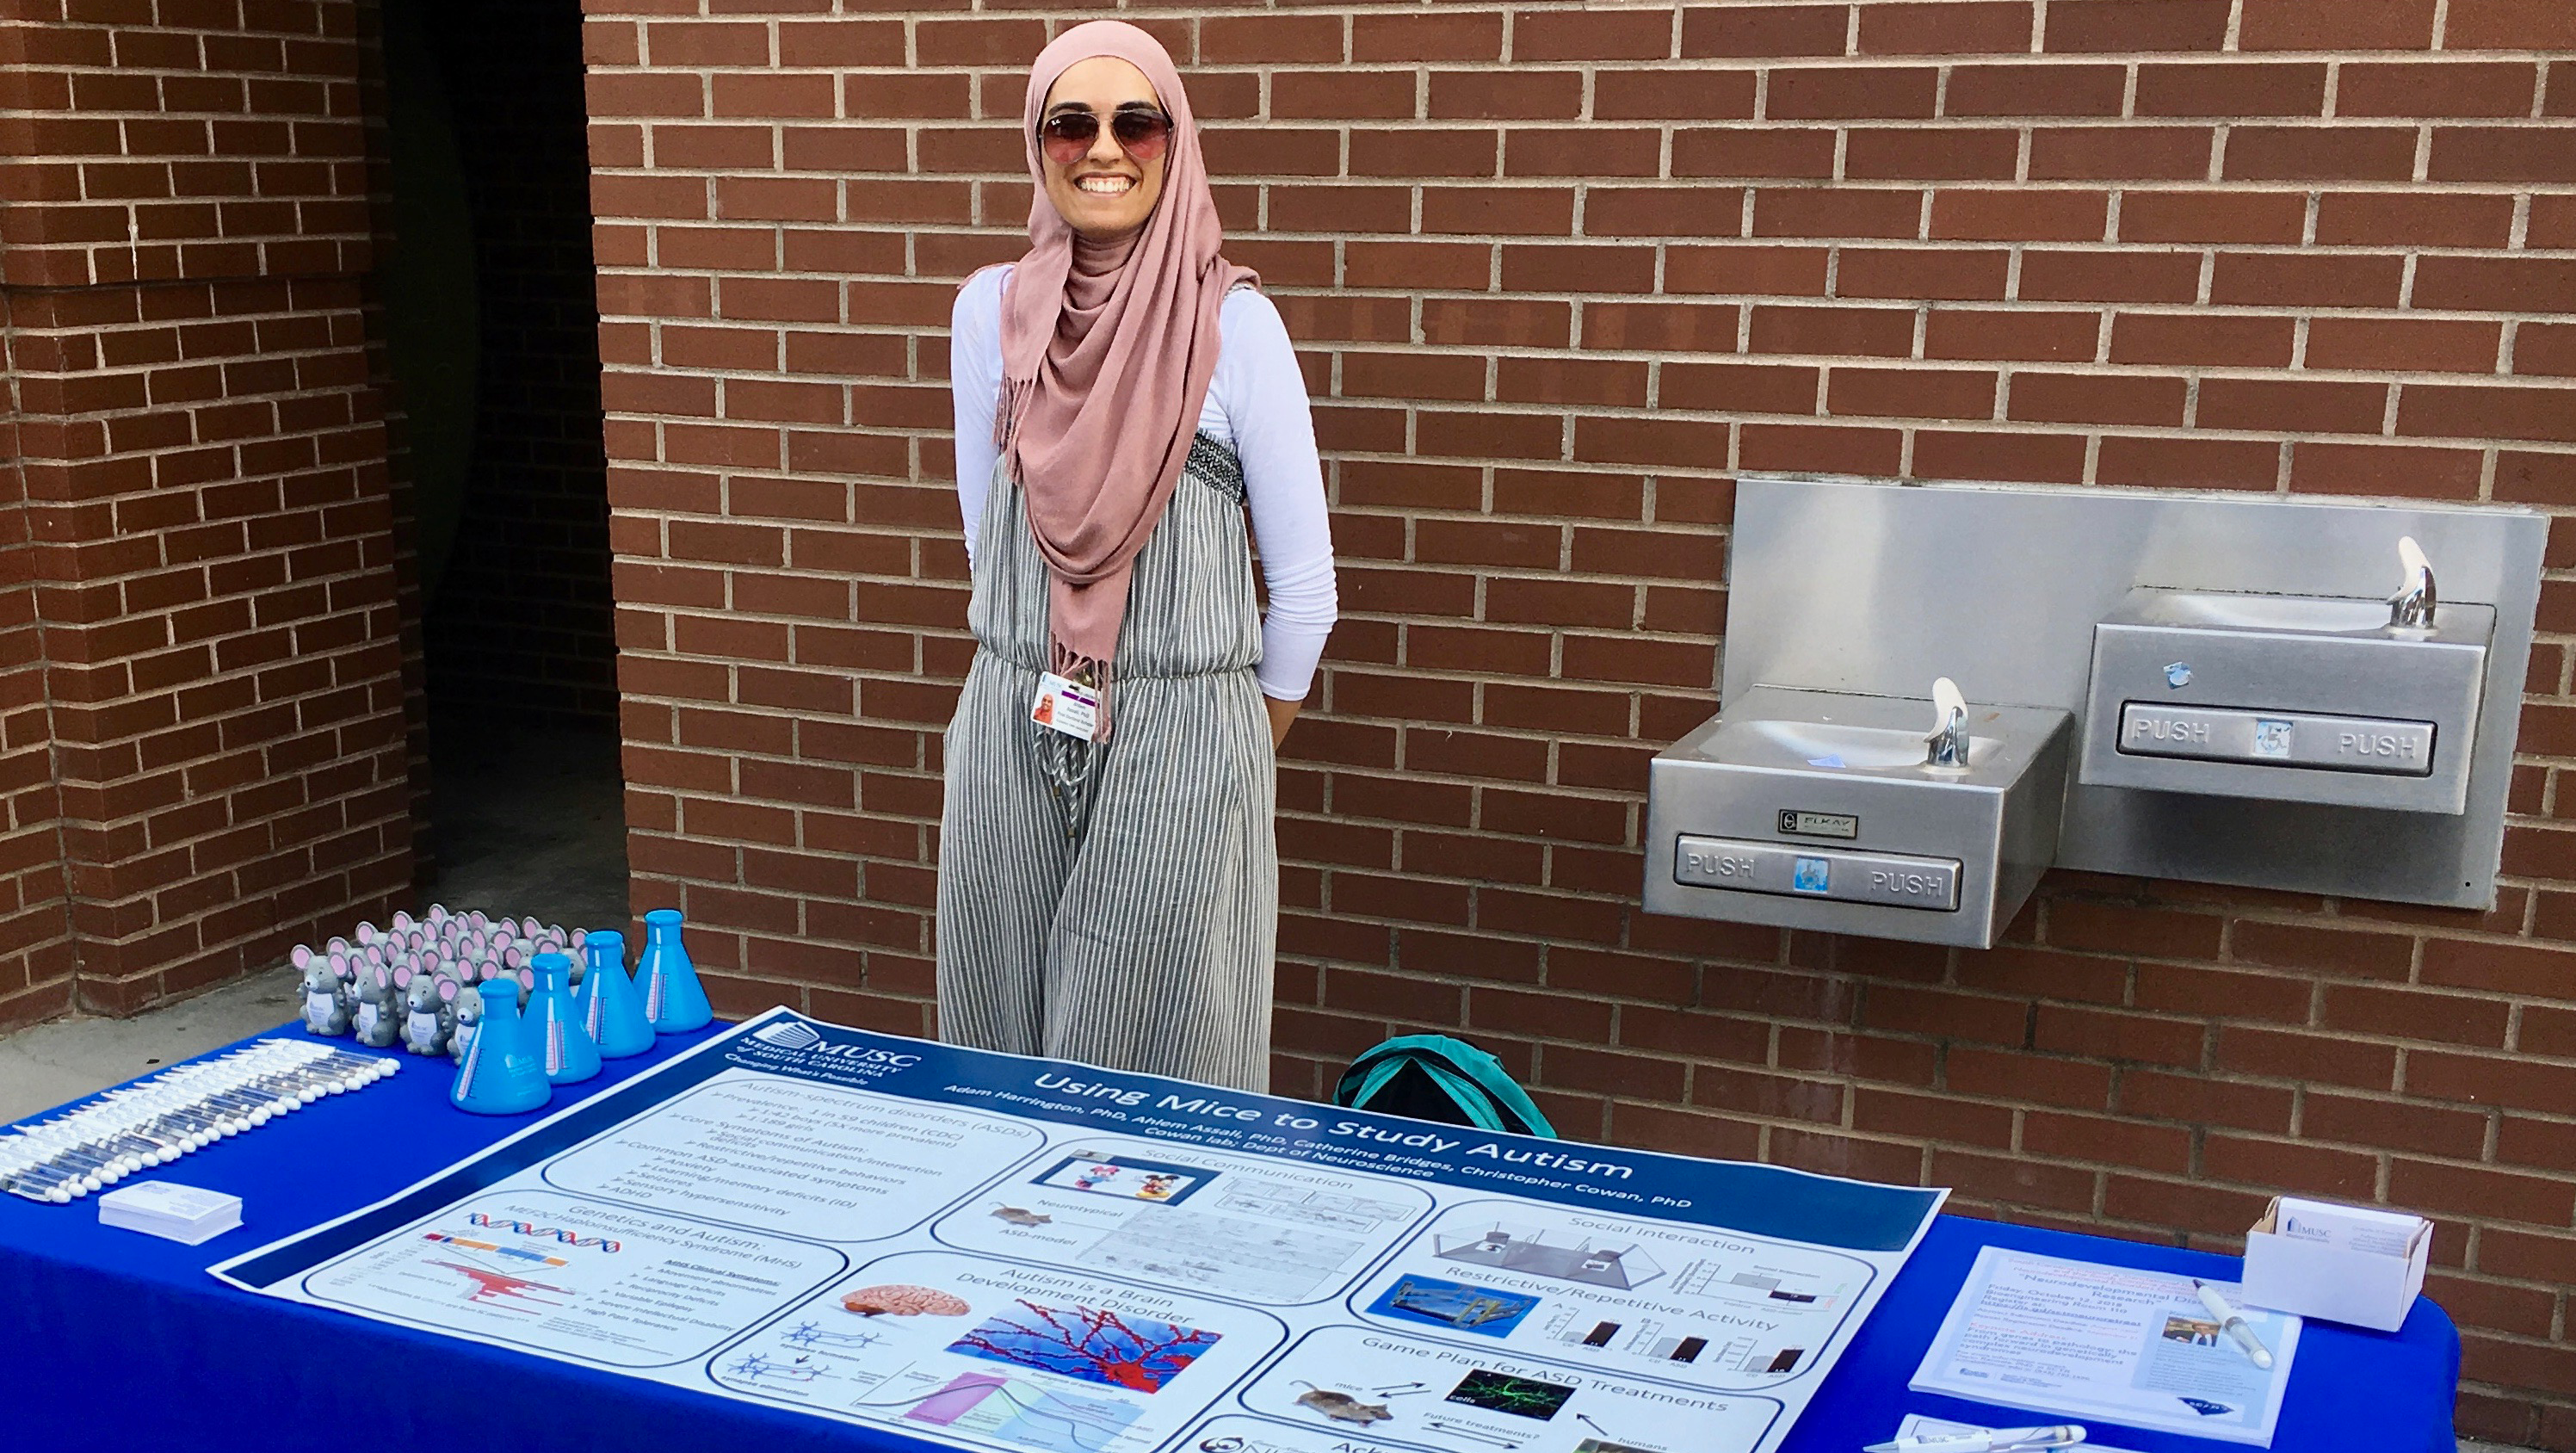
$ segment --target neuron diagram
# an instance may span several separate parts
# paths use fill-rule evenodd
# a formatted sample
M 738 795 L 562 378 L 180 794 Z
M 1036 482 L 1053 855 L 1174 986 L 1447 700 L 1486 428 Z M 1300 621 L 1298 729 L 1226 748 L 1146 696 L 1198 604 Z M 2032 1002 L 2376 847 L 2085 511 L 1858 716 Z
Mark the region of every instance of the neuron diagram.
M 1086 1381 L 1148 1393 L 1155 1392 L 1221 1340 L 1216 1332 L 1090 1307 L 1053 1307 L 1022 1299 L 1013 1310 L 992 1317 L 947 1347 L 952 1352 L 1061 1374 Z

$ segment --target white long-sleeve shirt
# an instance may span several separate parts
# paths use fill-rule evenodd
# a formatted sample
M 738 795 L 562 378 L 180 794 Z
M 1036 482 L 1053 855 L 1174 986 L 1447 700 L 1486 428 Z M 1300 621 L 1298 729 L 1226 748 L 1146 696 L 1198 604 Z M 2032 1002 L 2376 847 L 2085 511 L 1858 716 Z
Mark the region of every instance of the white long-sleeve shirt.
M 1256 675 L 1265 695 L 1285 701 L 1305 698 L 1327 638 L 1337 618 L 1337 585 L 1324 488 L 1307 395 L 1289 336 L 1273 304 L 1257 290 L 1241 287 L 1227 296 L 1220 311 L 1220 357 L 1197 428 L 1233 449 L 1242 463 L 1251 518 L 1269 601 L 1262 628 L 1263 656 Z M 951 353 L 957 479 L 967 552 L 972 561 L 997 452 L 992 436 L 1003 371 L 1000 341 L 1000 299 L 1010 267 L 988 268 L 968 280 L 953 307 Z

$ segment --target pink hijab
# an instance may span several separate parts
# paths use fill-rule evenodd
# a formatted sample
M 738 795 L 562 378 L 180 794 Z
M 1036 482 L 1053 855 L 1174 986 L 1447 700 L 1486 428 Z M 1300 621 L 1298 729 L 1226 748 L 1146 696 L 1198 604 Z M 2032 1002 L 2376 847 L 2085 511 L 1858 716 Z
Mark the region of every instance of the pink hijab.
M 1219 256 L 1222 234 L 1188 100 L 1174 64 L 1156 40 L 1133 24 L 1103 20 L 1074 26 L 1040 52 L 1028 80 L 1022 131 L 1035 190 L 1028 225 L 1032 246 L 1010 276 L 1001 315 L 1003 385 L 995 436 L 1025 494 L 1032 533 L 1049 568 L 1053 670 L 1069 676 L 1088 670 L 1103 693 L 1100 736 L 1107 736 L 1107 688 L 1135 559 L 1165 508 L 1186 462 L 1218 356 L 1220 307 L 1229 289 L 1256 276 Z M 1097 55 L 1124 59 L 1145 75 L 1174 123 L 1159 201 L 1138 234 L 1115 243 L 1092 243 L 1077 236 L 1048 199 L 1037 130 L 1051 86 L 1074 63 Z

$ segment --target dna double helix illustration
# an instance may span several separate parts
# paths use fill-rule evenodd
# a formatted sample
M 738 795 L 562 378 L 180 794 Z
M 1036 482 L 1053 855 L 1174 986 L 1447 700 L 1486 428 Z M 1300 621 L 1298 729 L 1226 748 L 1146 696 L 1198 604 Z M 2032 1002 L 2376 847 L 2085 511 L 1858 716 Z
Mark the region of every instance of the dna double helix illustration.
M 596 1248 L 612 1254 L 621 1250 L 621 1243 L 611 1238 L 580 1235 L 568 1229 L 538 1226 L 524 1221 L 496 1218 L 483 1213 L 472 1213 L 465 1220 L 474 1227 L 508 1231 L 534 1238 L 550 1238 L 560 1243 L 578 1248 Z

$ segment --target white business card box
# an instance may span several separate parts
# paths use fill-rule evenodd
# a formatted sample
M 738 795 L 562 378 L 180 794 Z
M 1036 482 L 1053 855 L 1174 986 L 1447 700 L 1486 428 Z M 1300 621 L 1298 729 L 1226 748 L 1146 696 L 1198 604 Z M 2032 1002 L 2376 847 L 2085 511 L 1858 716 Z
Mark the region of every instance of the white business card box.
M 2247 1236 L 2241 1297 L 2250 1306 L 2383 1331 L 2394 1331 L 2402 1325 L 2425 1280 L 2432 1223 L 2422 1222 L 2403 1258 L 2291 1239 L 2278 1233 L 2280 1200 L 2276 1197 Z

